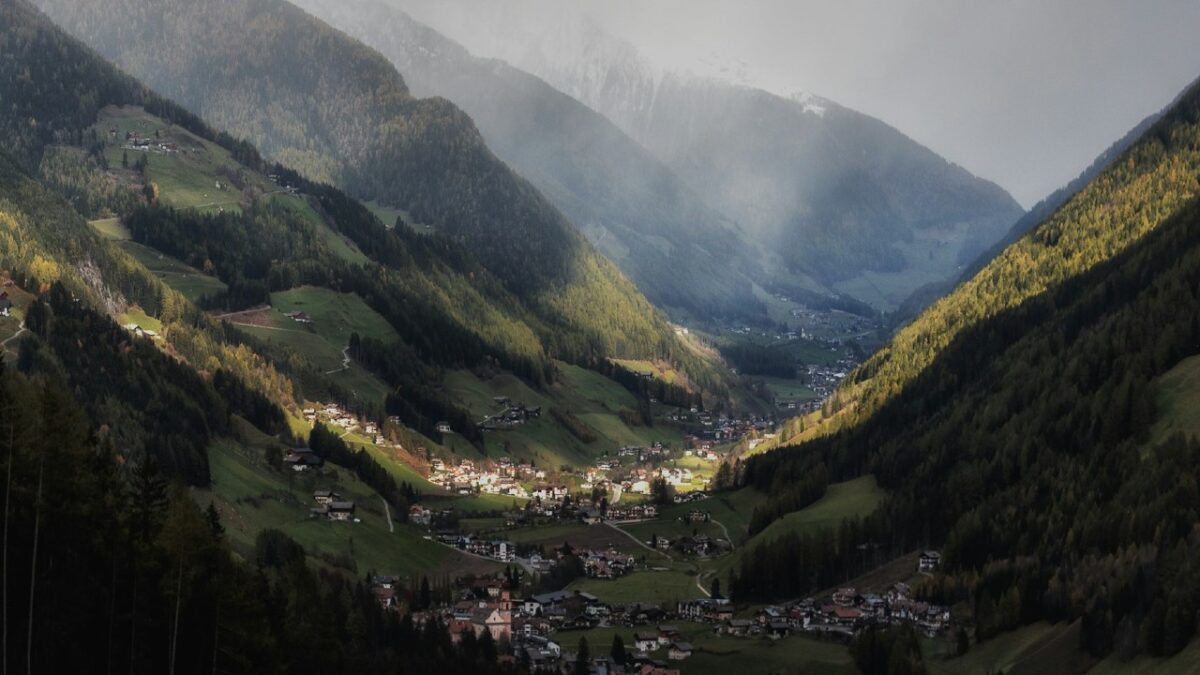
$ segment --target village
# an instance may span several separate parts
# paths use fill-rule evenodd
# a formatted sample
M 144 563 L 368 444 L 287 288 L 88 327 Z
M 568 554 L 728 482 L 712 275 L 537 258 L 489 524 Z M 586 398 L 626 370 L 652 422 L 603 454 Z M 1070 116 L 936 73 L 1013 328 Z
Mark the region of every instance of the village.
M 595 631 L 629 630 L 625 663 L 618 663 L 596 644 L 589 668 L 596 674 L 674 675 L 687 670 L 687 661 L 715 641 L 773 642 L 805 635 L 812 639 L 846 644 L 867 627 L 907 624 L 925 636 L 945 635 L 951 624 L 950 609 L 918 599 L 902 580 L 880 591 L 844 587 L 816 596 L 768 606 L 738 605 L 703 587 L 695 575 L 691 592 L 668 601 L 660 592 L 618 602 L 602 589 L 629 578 L 681 573 L 680 565 L 716 565 L 737 546 L 707 509 L 713 473 L 736 443 L 750 448 L 777 435 L 773 417 L 735 416 L 685 408 L 666 411 L 662 420 L 686 430 L 679 444 L 624 445 L 602 453 L 588 466 L 542 466 L 509 455 L 485 459 L 427 454 L 426 479 L 449 496 L 411 505 L 399 520 L 428 540 L 464 555 L 505 566 L 502 574 L 444 579 L 436 600 L 417 601 L 415 579 L 373 575 L 371 589 L 383 608 L 411 613 L 418 626 L 434 620 L 447 628 L 453 641 L 488 634 L 504 658 L 524 664 L 531 672 L 562 672 L 575 664 L 578 639 Z M 304 409 L 308 421 L 321 421 L 343 435 L 354 433 L 382 447 L 395 446 L 383 427 L 335 404 Z M 495 397 L 496 412 L 479 420 L 480 429 L 503 434 L 541 417 L 542 409 L 511 398 Z M 356 504 L 332 490 L 314 490 L 308 518 L 355 528 Z M 564 528 L 623 533 L 637 544 L 535 542 L 527 534 Z M 484 495 L 512 498 L 509 505 L 489 514 L 483 527 L 479 513 L 457 512 L 454 499 Z M 304 447 L 286 452 L 284 464 L 297 472 L 322 469 L 322 460 Z M 937 551 L 920 555 L 918 572 L 930 575 L 941 565 Z M 830 381 L 845 374 L 828 365 Z M 593 585 L 578 588 L 580 579 Z
M 422 600 L 403 587 L 396 577 L 376 576 L 371 579 L 372 593 L 383 608 L 399 612 L 411 610 L 414 622 L 421 626 L 434 620 L 447 627 L 454 643 L 469 635 L 480 640 L 485 634 L 498 646 L 503 658 L 521 662 L 533 672 L 560 672 L 576 663 L 579 638 L 600 629 L 628 629 L 623 665 L 608 654 L 591 657 L 589 667 L 595 674 L 636 673 L 643 675 L 671 675 L 686 670 L 686 662 L 699 649 L 690 640 L 776 641 L 803 634 L 821 640 L 848 642 L 860 631 L 873 626 L 909 625 L 930 638 L 946 633 L 952 623 L 949 608 L 914 599 L 908 585 L 899 581 L 882 593 L 862 592 L 850 587 L 839 588 L 825 596 L 809 597 L 778 605 L 742 607 L 720 597 L 702 597 L 658 604 L 642 602 L 608 603 L 593 594 L 577 590 L 554 590 L 520 595 L 520 583 L 511 576 L 459 579 L 445 600 L 414 609 L 410 603 Z M 930 574 L 941 563 L 937 551 L 927 551 L 919 557 L 918 571 Z M 606 645 L 593 645 L 597 653 Z M 624 562 L 618 557 L 611 564 Z

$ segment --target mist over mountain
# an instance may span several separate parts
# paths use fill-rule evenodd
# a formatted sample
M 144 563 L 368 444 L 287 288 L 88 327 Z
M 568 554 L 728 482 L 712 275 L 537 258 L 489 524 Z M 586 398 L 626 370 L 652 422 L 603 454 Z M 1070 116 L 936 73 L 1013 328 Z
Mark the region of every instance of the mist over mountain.
M 1002 237 L 1023 210 L 1003 189 L 943 159 L 882 122 L 803 92 L 787 99 L 759 89 L 652 67 L 631 45 L 605 34 L 599 27 L 567 9 L 535 27 L 493 6 L 461 12 L 462 32 L 480 42 L 467 47 L 503 59 L 538 76 L 602 114 L 653 153 L 718 211 L 735 221 L 756 245 L 773 254 L 765 261 L 781 283 L 843 292 L 883 309 L 893 309 L 917 287 L 960 274 L 959 268 Z M 404 3 L 420 16 L 421 2 Z
M 676 339 L 660 313 L 536 189 L 493 155 L 467 115 L 444 98 L 416 99 L 392 64 L 377 53 L 282 0 L 239 0 L 235 2 L 116 0 L 85 4 L 45 0 L 38 6 L 99 52 L 202 117 L 260 145 L 267 156 L 288 164 L 313 179 L 335 183 L 356 197 L 394 209 L 407 225 L 430 228 L 461 243 L 540 319 L 539 331 L 557 355 L 582 360 L 619 354 L 699 363 Z
M 807 92 L 784 97 L 753 85 L 762 52 L 818 29 L 865 46 L 850 62 L 900 54 L 858 38 L 921 46 L 974 17 L 1061 28 L 1063 6 L 1073 13 L 1060 43 L 1005 42 L 1063 89 L 1049 98 L 1088 100 L 1067 63 L 1079 48 L 1161 83 L 1181 69 L 1130 58 L 1123 44 L 1089 46 L 1115 28 L 1131 45 L 1172 38 L 1191 8 L 1112 8 L 1109 0 L 969 6 L 926 0 L 920 18 L 877 27 L 897 10 L 874 3 L 755 3 L 756 15 L 723 0 L 402 0 L 427 23 L 382 0 L 3 0 L 0 12 L 0 592 L 4 673 L 484 675 L 700 675 L 723 672 L 857 675 L 1194 673 L 1200 660 L 1200 78 L 1104 149 L 1084 171 L 1023 214 L 1008 195 L 872 117 Z M 691 32 L 729 40 L 705 47 L 709 77 L 649 65 Z M 1003 90 L 1013 63 L 991 66 L 974 45 L 939 43 L 983 90 Z M 951 126 L 969 93 L 945 85 L 928 118 Z M 1025 158 L 1032 172 L 1048 159 L 1078 161 L 1073 151 L 1047 146 Z M 1036 138 L 1053 104 L 1011 123 Z M 605 33 L 635 23 L 643 52 Z M 1127 111 L 1157 109 L 1159 94 L 1120 102 Z M 860 18 L 850 26 L 817 23 L 820 16 Z M 913 79 L 937 82 L 942 61 Z
M 537 78 L 506 63 L 472 56 L 465 48 L 415 20 L 402 11 L 374 0 L 343 2 L 302 0 L 298 5 L 375 48 L 394 63 L 416 96 L 445 96 L 469 114 L 493 151 L 532 183 L 557 206 L 658 305 L 705 319 L 717 316 L 762 317 L 763 308 L 752 292 L 752 280 L 761 276 L 756 249 L 734 226 L 663 164 L 604 117 Z

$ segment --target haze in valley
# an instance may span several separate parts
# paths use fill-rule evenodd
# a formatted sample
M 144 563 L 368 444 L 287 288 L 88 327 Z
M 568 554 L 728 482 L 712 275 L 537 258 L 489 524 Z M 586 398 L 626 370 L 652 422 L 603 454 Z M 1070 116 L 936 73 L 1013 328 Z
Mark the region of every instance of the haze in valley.
M 567 50 L 580 19 L 629 44 L 657 68 L 691 72 L 754 85 L 784 96 L 803 90 L 879 118 L 948 159 L 1004 187 L 1026 208 L 1077 175 L 1097 154 L 1146 116 L 1163 107 L 1200 71 L 1200 52 L 1194 48 L 1195 27 L 1200 25 L 1200 4 L 1181 0 L 1155 2 L 1150 12 L 1144 3 L 1118 0 L 1018 1 L 997 3 L 958 3 L 936 0 L 804 2 L 765 0 L 748 3 L 726 0 L 580 0 L 567 3 L 554 0 L 389 0 L 481 55 L 501 57 L 523 67 L 530 51 L 548 43 Z

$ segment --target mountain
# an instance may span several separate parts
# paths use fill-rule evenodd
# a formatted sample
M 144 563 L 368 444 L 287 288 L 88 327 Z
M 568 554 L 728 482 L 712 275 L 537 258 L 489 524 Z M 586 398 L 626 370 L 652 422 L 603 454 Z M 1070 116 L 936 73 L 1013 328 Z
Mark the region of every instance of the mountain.
M 675 176 L 667 167 L 600 115 L 537 78 L 503 62 L 473 57 L 465 48 L 416 21 L 398 9 L 370 0 L 327 2 L 304 0 L 297 5 L 380 51 L 399 69 L 415 96 L 444 96 L 468 113 L 493 151 L 532 183 L 582 229 L 594 245 L 612 260 L 658 305 L 705 318 L 725 316 L 761 317 L 765 311 L 751 290 L 758 256 L 729 222 Z
M 438 609 L 416 626 L 407 611 L 420 608 L 419 582 L 499 573 L 501 565 L 454 551 L 405 521 L 418 498 L 455 515 L 513 508 L 514 498 L 452 494 L 421 478 L 410 459 L 488 462 L 488 452 L 509 454 L 511 433 L 487 450 L 451 381 L 472 380 L 471 398 L 493 405 L 489 385 L 528 402 L 554 402 L 544 421 L 528 421 L 544 450 L 577 451 L 562 436 L 596 434 L 587 451 L 682 440 L 682 431 L 652 426 L 635 406 L 699 405 L 695 393 L 646 379 L 607 361 L 580 367 L 557 360 L 535 330 L 543 321 L 457 241 L 399 223 L 387 229 L 369 209 L 335 187 L 313 182 L 148 89 L 63 32 L 25 0 L 0 3 L 0 224 L 0 464 L 4 510 L 4 561 L 5 595 L 6 664 L 28 672 L 118 670 L 122 672 L 523 673 L 489 639 L 452 642 Z M 313 492 L 330 491 L 352 504 L 353 517 L 340 523 L 313 515 Z M 564 454 L 538 462 L 555 481 L 565 461 L 593 464 L 595 456 Z M 398 607 L 381 608 L 378 573 L 397 584 Z M 337 432 L 325 428 L 330 407 L 339 411 Z M 59 573 L 79 583 L 57 583 Z
M 965 268 L 960 277 L 937 282 L 918 289 L 896 309 L 891 318 L 892 325 L 900 326 L 916 317 L 923 309 L 951 291 L 958 284 L 969 280 L 1002 251 L 1049 217 L 1060 207 L 1095 178 L 1151 127 L 1163 115 L 1161 111 L 1148 116 L 1102 153 L 1077 177 L 1036 204 L 1015 222 L 1007 234 L 981 254 Z
M 553 355 L 573 361 L 592 361 L 609 356 L 661 359 L 687 365 L 697 379 L 718 387 L 714 374 L 682 344 L 648 300 L 546 200 L 491 153 L 467 116 L 444 99 L 415 99 L 394 67 L 378 54 L 282 0 L 242 0 L 234 2 L 119 0 L 83 4 L 48 0 L 38 3 L 50 17 L 151 87 L 231 133 L 248 139 L 270 156 L 314 179 L 335 182 L 353 195 L 400 211 L 408 224 L 434 229 L 462 244 L 540 319 L 534 327 Z
M 982 640 L 1033 621 L 1080 620 L 1080 646 L 1092 656 L 1174 655 L 1194 637 L 1199 596 L 1195 524 L 1200 516 L 1200 440 L 1194 432 L 1195 358 L 1200 349 L 1200 86 L 1192 86 L 1130 145 L 1048 217 L 903 330 L 850 378 L 826 412 L 842 424 L 805 420 L 832 432 L 794 447 L 751 458 L 745 481 L 771 495 L 750 528 L 759 531 L 822 494 L 812 481 L 873 474 L 889 496 L 871 517 L 843 524 L 837 538 L 847 556 L 809 557 L 818 541 L 783 534 L 753 543 L 732 585 L 735 596 L 754 598 L 805 593 L 813 574 L 826 575 L 841 562 L 861 569 L 857 545 L 899 553 L 921 547 L 942 547 L 945 577 L 925 585 L 920 594 L 945 604 L 964 602 L 974 608 L 976 638 Z M 803 561 L 789 583 L 763 574 L 789 561 Z
M 533 4 L 551 17 L 541 30 L 522 25 L 517 8 L 493 6 L 473 9 L 408 0 L 414 16 L 443 16 L 436 26 L 453 37 L 466 36 L 466 46 L 478 53 L 499 57 L 539 77 L 602 114 L 655 155 L 716 210 L 734 220 L 759 248 L 777 254 L 772 278 L 783 284 L 812 288 L 811 278 L 827 289 L 846 293 L 889 311 L 921 285 L 959 275 L 959 269 L 1000 238 L 1023 211 L 1001 188 L 947 161 L 878 120 L 806 93 L 784 98 L 760 89 L 652 68 L 632 45 L 621 42 L 569 9 Z
M 263 526 L 257 501 L 298 506 L 310 488 L 271 468 L 267 458 L 299 443 L 284 411 L 297 407 L 296 379 L 259 354 L 245 334 L 210 317 L 131 254 L 136 248 L 100 235 L 73 205 L 99 210 L 116 205 L 146 214 L 151 203 L 178 190 L 175 184 L 131 180 L 149 167 L 106 166 L 108 157 L 133 140 L 108 131 L 114 111 L 139 111 L 134 130 L 156 118 L 154 171 L 208 158 L 254 162 L 257 154 L 124 75 L 58 29 L 23 0 L 0 3 L 0 139 L 0 263 L 4 304 L 0 372 L 0 426 L 3 430 L 5 666 L 30 672 L 83 672 L 102 668 L 133 672 L 398 672 L 501 672 L 493 658 L 461 653 L 439 629 L 418 640 L 417 631 L 381 609 L 350 563 L 303 546 L 282 530 Z M 338 440 L 321 447 L 338 473 L 319 478 L 365 504 L 388 499 L 400 519 L 413 493 L 364 454 L 352 455 Z M 364 550 L 384 548 L 394 561 L 444 555 L 438 546 L 402 532 L 388 541 L 389 525 L 363 509 L 356 533 Z M 346 618 L 340 625 L 304 624 L 328 613 Z M 221 178 L 245 181 L 250 196 L 258 178 L 246 172 Z M 305 564 L 307 556 L 327 555 L 319 568 Z M 222 208 L 231 213 L 243 206 L 236 200 Z M 56 583 L 62 573 L 78 583 Z

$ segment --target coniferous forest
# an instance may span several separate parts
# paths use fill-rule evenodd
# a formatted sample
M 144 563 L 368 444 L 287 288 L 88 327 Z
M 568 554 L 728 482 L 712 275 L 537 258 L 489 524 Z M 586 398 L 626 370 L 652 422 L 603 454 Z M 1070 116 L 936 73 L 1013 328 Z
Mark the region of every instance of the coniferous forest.
M 732 585 L 748 597 L 779 597 L 819 587 L 823 566 L 853 565 L 857 545 L 868 542 L 899 552 L 925 545 L 943 545 L 949 573 L 933 592 L 973 603 L 980 638 L 1033 620 L 1082 618 L 1084 647 L 1100 657 L 1111 652 L 1173 654 L 1195 633 L 1196 579 L 1198 445 L 1182 435 L 1155 440 L 1150 433 L 1155 417 L 1154 380 L 1200 347 L 1198 222 L 1200 207 L 1194 199 L 1183 203 L 1151 232 L 1116 257 L 961 332 L 898 394 L 861 422 L 795 448 L 756 457 L 746 464 L 744 481 L 773 495 L 756 522 L 761 526 L 812 501 L 812 491 L 800 477 L 828 474 L 834 481 L 871 472 L 892 492 L 883 508 L 864 523 L 847 522 L 836 531 L 833 548 L 843 552 L 834 563 L 808 558 L 803 551 L 831 547 L 808 541 L 778 542 L 753 552 Z M 1180 138 L 1197 123 L 1192 94 L 1151 132 L 1151 141 Z M 800 569 L 784 586 L 757 586 L 767 570 Z M 1029 243 L 1058 236 L 1052 225 L 1032 231 Z

